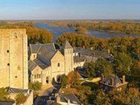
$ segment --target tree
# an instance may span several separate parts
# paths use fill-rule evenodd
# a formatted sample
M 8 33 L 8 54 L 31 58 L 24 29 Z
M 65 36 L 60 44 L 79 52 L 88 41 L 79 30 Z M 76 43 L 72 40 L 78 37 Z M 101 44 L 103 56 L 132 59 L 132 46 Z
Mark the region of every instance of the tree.
M 19 105 L 25 103 L 25 102 L 27 98 L 28 97 L 23 94 L 24 93 L 19 93 L 18 95 L 17 93 L 16 100 L 16 104 Z
M 99 59 L 95 62 L 95 70 L 97 75 L 101 76 L 102 74 L 106 77 L 107 77 L 113 73 L 113 69 L 111 63 L 108 63 L 110 62 L 105 59 L 101 59 L 103 58 Z
M 132 67 L 131 70 L 131 75 L 136 76 L 140 76 L 140 62 L 135 62 Z
M 6 88 L 0 88 L 0 101 L 4 101 L 9 100 L 8 97 L 8 93 Z
M 78 72 L 77 71 L 73 71 L 69 73 L 67 77 L 68 77 L 68 84 L 72 87 L 74 87 L 80 84 L 79 80 L 80 76 Z
M 75 31 L 76 32 L 80 34 L 87 34 L 88 30 L 85 28 L 81 27 L 77 27 Z
M 87 62 L 89 63 L 85 63 L 84 68 L 86 68 L 87 77 L 90 78 L 92 78 L 96 76 L 95 65 L 95 63 L 93 62 Z
M 123 75 L 125 74 L 125 75 L 129 73 L 130 72 L 130 68 L 132 64 L 132 60 L 128 54 L 124 53 L 119 53 L 115 56 L 114 65 L 116 73 Z
M 39 82 L 35 82 L 33 83 L 29 83 L 29 88 L 35 91 L 37 91 L 41 89 L 42 84 Z
M 61 87 L 64 88 L 67 86 L 68 82 L 68 77 L 66 75 L 62 75 L 61 78 Z
M 5 29 L 5 28 L 10 29 L 14 29 L 12 28 L 19 29 L 26 29 L 26 30 L 28 37 L 28 41 L 30 44 L 33 43 L 38 43 L 36 42 L 43 43 L 48 43 L 52 41 L 53 36 L 51 32 L 50 32 L 46 29 L 42 29 L 35 27 L 32 23 L 28 22 L 17 22 L 19 23 L 11 24 L 4 24 L 0 25 L 0 28 Z

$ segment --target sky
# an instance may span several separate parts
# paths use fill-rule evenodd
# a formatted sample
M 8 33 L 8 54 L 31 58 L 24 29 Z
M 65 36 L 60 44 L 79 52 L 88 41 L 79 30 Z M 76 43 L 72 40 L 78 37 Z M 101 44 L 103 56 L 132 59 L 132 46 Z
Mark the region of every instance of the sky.
M 0 0 L 0 20 L 22 20 L 43 19 L 54 20 L 73 19 L 140 19 L 140 0 Z

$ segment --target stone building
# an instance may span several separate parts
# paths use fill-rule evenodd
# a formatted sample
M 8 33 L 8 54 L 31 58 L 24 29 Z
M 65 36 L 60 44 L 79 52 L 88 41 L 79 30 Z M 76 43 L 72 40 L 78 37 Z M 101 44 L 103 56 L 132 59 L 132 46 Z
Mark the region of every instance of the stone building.
M 0 75 L 0 87 L 8 87 L 17 88 L 28 89 L 28 65 L 27 58 L 28 60 L 27 53 L 27 39 L 26 30 L 22 29 L 0 29 Z
M 74 54 L 72 46 L 70 45 L 68 41 L 67 40 L 65 44 L 61 49 L 57 50 L 54 44 L 55 43 L 45 44 L 30 44 L 29 49 L 29 63 L 30 81 L 33 82 L 38 81 L 42 83 L 43 85 L 52 83 L 52 80 L 55 79 L 57 81 L 61 75 L 65 74 L 66 75 L 70 72 L 74 70 L 74 68 L 81 66 L 83 66 L 85 62 L 83 59 L 78 58 L 72 55 L 74 55 Z M 77 60 L 78 59 L 80 60 Z
M 26 30 L 24 29 L 0 29 L 0 88 L 7 88 L 8 90 L 9 96 L 7 96 L 11 99 L 15 100 L 16 96 L 21 93 L 22 93 L 27 97 L 26 102 L 22 105 L 33 105 L 33 93 L 32 91 L 28 89 L 28 52 L 28 48 Z
M 106 78 L 102 78 L 100 82 L 100 87 L 106 92 L 113 90 L 115 90 L 120 91 L 124 89 L 122 88 L 125 88 L 128 83 L 127 81 L 126 83 L 125 77 L 123 74 L 122 78 L 120 78 L 116 75 L 110 75 L 110 76 Z

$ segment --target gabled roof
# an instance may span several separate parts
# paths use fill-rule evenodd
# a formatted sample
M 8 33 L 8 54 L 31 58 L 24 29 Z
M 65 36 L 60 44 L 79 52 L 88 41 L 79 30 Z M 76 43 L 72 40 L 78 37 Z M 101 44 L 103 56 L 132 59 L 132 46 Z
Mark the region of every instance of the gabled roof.
M 60 98 L 62 102 L 66 102 L 67 104 L 68 100 L 73 104 L 80 105 L 81 105 L 81 103 L 77 97 L 73 94 L 60 94 Z
M 28 68 L 31 72 L 37 65 L 34 61 L 29 60 L 28 64 Z
M 28 45 L 30 46 L 30 52 L 33 53 L 37 53 L 40 48 L 41 48 L 42 44 L 32 44 Z
M 54 43 L 50 43 L 48 44 L 31 44 L 30 46 L 30 50 L 31 54 L 34 53 L 38 54 L 37 55 L 37 58 L 36 59 L 32 61 L 30 59 L 29 64 L 29 70 L 31 71 L 37 66 L 38 66 L 43 69 L 48 68 L 46 67 L 50 66 L 51 60 L 53 56 L 54 56 L 57 51 L 55 47 Z
M 56 52 L 57 51 L 54 46 L 54 44 L 44 44 L 46 45 L 42 45 L 42 46 L 38 52 L 38 54 L 40 57 L 40 59 L 45 58 L 43 59 L 50 60 Z
M 117 87 L 127 84 L 127 82 L 123 83 L 124 82 L 120 79 L 122 78 L 120 78 L 116 75 L 111 75 L 107 78 L 104 78 L 101 82 L 102 84 L 113 87 Z
M 33 53 L 38 53 L 43 46 L 43 48 L 46 47 L 49 51 L 53 51 L 56 50 L 54 43 L 43 44 L 37 43 L 39 44 L 31 44 L 29 45 L 30 49 L 30 52 Z
M 66 41 L 64 47 L 65 49 L 69 49 L 72 48 L 72 47 L 68 41 Z

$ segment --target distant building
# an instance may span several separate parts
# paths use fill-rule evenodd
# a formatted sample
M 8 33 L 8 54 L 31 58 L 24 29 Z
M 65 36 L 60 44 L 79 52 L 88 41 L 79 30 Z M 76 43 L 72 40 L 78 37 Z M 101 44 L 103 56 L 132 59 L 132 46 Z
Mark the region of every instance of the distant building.
M 79 48 L 74 48 L 74 55 L 75 57 L 79 57 L 87 62 L 94 62 L 100 57 L 98 56 L 97 58 L 97 55 L 94 50 L 88 48 L 84 48 L 78 47 Z M 79 59 L 80 58 L 76 59 L 79 60 Z
M 100 80 L 100 84 L 101 88 L 105 91 L 108 91 L 116 89 L 116 90 L 121 91 L 122 90 L 124 86 L 126 86 L 128 82 L 126 82 L 125 77 L 126 76 L 122 76 L 122 78 L 119 78 L 119 77 L 115 75 L 112 75 L 107 78 L 102 78 L 101 82 Z
M 55 47 L 54 43 L 46 44 L 30 44 L 29 49 L 29 63 L 30 81 L 33 82 L 38 81 L 42 83 L 43 85 L 52 83 L 52 80 L 55 79 L 56 81 L 59 80 L 60 76 L 64 74 L 66 75 L 70 72 L 74 70 L 74 69 L 78 67 L 82 67 L 83 66 L 85 62 L 84 59 L 80 59 L 80 57 L 78 57 L 74 56 L 73 48 L 72 47 L 67 40 L 66 42 L 63 47 L 64 48 L 59 49 L 59 50 L 55 48 Z

